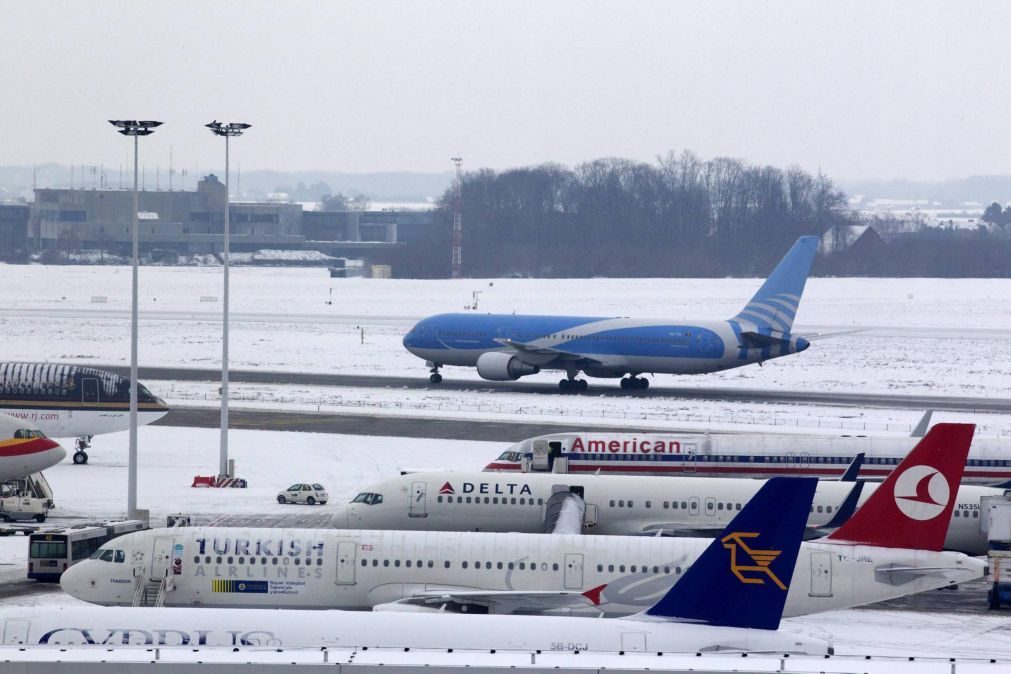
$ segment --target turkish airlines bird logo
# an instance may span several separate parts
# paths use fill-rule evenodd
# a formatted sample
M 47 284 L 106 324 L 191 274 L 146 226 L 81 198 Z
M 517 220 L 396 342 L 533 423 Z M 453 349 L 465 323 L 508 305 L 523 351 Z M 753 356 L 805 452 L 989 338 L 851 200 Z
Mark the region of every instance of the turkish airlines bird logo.
M 908 517 L 915 520 L 926 521 L 938 516 L 944 511 L 950 500 L 950 488 L 947 480 L 943 474 L 935 468 L 927 465 L 917 465 L 908 469 L 897 477 L 893 493 L 897 506 Z
M 439 494 L 449 494 L 451 495 L 456 493 L 455 490 L 449 482 L 446 482 L 440 489 Z

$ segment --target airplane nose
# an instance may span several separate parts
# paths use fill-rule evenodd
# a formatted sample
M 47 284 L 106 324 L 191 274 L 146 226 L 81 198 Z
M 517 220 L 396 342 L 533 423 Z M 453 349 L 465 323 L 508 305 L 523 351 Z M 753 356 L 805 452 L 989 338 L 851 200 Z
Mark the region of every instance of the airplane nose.
M 85 578 L 86 573 L 84 568 L 88 566 L 87 560 L 77 563 L 65 571 L 61 576 L 60 581 L 60 585 L 63 591 L 75 598 L 85 601 L 89 600 L 82 591 L 86 586 L 88 582 Z
M 331 521 L 333 528 L 343 529 L 350 528 L 349 525 L 350 518 L 348 513 L 347 508 L 342 508 L 332 515 Z

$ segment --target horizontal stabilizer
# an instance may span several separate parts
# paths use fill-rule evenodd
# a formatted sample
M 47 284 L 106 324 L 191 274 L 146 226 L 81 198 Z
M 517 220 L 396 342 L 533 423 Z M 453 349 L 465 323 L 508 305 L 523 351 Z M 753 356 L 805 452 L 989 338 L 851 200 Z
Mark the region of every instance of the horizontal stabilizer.
M 789 337 L 782 333 L 762 334 L 751 331 L 741 332 L 741 338 L 745 346 L 751 348 L 760 348 L 776 346 L 789 342 Z

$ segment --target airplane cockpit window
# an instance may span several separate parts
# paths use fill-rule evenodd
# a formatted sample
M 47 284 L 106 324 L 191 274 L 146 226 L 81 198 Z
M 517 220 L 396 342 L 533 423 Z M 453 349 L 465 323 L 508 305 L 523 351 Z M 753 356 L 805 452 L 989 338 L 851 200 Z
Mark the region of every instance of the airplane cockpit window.
M 110 549 L 105 549 L 107 550 L 102 550 L 98 558 L 101 561 L 108 562 L 112 562 L 114 557 L 114 551 Z
M 125 551 L 116 549 L 115 551 L 115 557 L 114 559 L 115 563 L 125 563 Z
M 38 430 L 19 429 L 14 432 L 14 439 L 28 439 L 45 438 L 46 436 L 42 431 Z
M 503 461 L 511 461 L 515 462 L 521 460 L 521 453 L 514 451 L 504 451 L 498 458 L 498 460 Z
M 376 493 L 361 492 L 353 499 L 351 503 L 362 503 L 366 505 L 375 505 L 383 502 L 383 495 Z

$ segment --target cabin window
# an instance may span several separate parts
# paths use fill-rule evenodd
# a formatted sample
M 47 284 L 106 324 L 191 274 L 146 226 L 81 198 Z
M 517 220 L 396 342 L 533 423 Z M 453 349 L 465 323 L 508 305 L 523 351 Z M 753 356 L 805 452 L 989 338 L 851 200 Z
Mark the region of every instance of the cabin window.
M 553 571 L 557 571 L 559 570 L 559 566 L 558 563 L 553 563 L 552 565 L 552 569 Z
M 630 570 L 631 573 L 635 573 L 637 568 L 637 566 L 635 565 L 631 565 Z
M 444 568 L 448 568 L 447 569 L 451 567 L 451 563 L 448 561 L 444 561 Z
M 666 574 L 670 574 L 671 570 L 672 569 L 668 566 L 665 566 L 664 569 L 664 573 Z
M 390 560 L 386 559 L 384 559 L 383 562 L 383 566 L 385 567 L 389 567 L 390 565 Z
M 625 565 L 619 565 L 619 572 L 625 573 Z
M 244 557 L 240 556 L 239 558 L 238 556 L 238 564 L 240 565 L 244 564 Z
M 519 565 L 519 570 L 525 570 L 525 562 L 520 562 Z
M 363 567 L 367 567 L 368 563 L 368 560 L 364 559 L 362 559 L 361 562 L 361 566 Z
M 272 559 L 271 557 L 271 564 L 276 566 L 277 564 L 278 566 L 278 559 L 277 557 L 273 557 Z
M 663 504 L 663 508 L 665 509 L 669 509 L 670 507 L 670 502 L 668 501 L 664 501 Z
M 511 499 L 511 503 L 512 505 L 516 505 L 517 504 L 517 500 L 516 497 L 512 497 Z
M 818 505 L 815 510 L 819 513 L 821 513 L 825 510 L 824 509 L 822 505 Z
M 625 507 L 625 503 L 624 500 L 619 500 L 618 502 L 618 506 L 621 507 Z
M 675 569 L 675 573 L 679 576 L 682 572 L 682 570 L 680 566 L 677 566 Z
M 466 498 L 466 502 L 467 504 L 471 504 L 472 502 L 472 497 L 468 496 Z
M 405 565 L 407 568 L 411 568 L 412 566 L 412 561 L 410 560 L 406 560 Z
M 721 502 L 720 501 L 717 505 L 717 509 L 721 512 L 724 508 L 724 504 Z
M 496 566 L 496 568 L 500 570 L 503 569 L 503 565 L 504 566 L 502 562 L 498 562 Z
M 659 568 L 658 566 L 654 566 L 653 568 L 653 572 L 654 574 L 658 574 L 659 572 Z
M 439 495 L 438 497 L 437 495 L 437 501 L 438 503 L 442 503 L 443 501 L 443 496 Z
M 492 562 L 488 561 L 486 562 L 485 563 L 485 568 L 487 569 L 491 569 L 492 567 Z
M 468 567 L 468 563 L 467 561 L 463 561 L 461 565 L 463 569 L 467 569 Z
M 608 572 L 614 572 L 614 566 L 615 565 L 612 564 L 608 565 Z
M 602 564 L 598 564 L 597 567 L 597 572 L 603 572 L 603 566 Z
M 222 562 L 222 557 L 218 556 L 216 559 L 216 564 L 220 565 Z
M 200 558 L 199 556 L 195 556 L 194 558 L 194 562 L 195 564 L 199 564 L 200 562 Z
M 735 507 L 736 510 L 739 511 L 742 509 L 742 505 L 741 503 L 737 503 Z
M 372 562 L 372 566 L 377 568 L 379 561 L 378 559 L 373 559 Z
M 514 568 L 514 564 L 513 562 L 509 562 L 507 565 L 508 570 L 513 570 Z
M 651 509 L 651 501 L 647 500 L 645 503 L 645 508 L 649 509 L 650 507 Z
M 493 497 L 492 503 L 496 505 L 500 502 L 499 501 L 498 497 Z
M 972 513 L 972 517 L 975 518 L 979 518 L 979 511 L 975 510 L 973 510 Z
M 616 501 L 612 499 L 609 504 L 611 508 L 612 507 L 615 507 Z
M 401 564 L 400 560 L 399 559 L 394 561 L 394 567 L 395 567 L 399 568 Z

